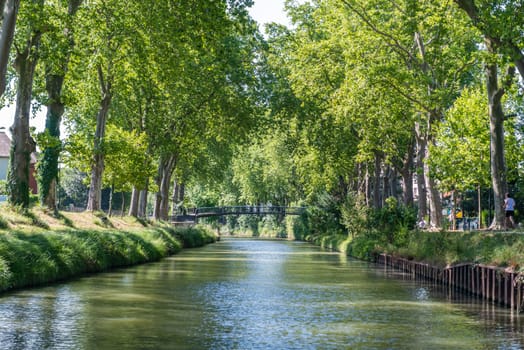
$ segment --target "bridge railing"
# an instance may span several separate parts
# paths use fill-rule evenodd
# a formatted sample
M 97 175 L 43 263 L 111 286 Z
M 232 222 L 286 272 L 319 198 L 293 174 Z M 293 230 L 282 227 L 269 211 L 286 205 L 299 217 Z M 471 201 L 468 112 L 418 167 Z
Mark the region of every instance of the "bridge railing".
M 277 214 L 290 215 L 301 215 L 305 211 L 305 207 L 269 206 L 226 206 L 222 207 L 209 207 L 189 208 L 185 210 L 185 214 L 200 217 L 232 215 L 241 215 L 245 214 L 258 215 Z

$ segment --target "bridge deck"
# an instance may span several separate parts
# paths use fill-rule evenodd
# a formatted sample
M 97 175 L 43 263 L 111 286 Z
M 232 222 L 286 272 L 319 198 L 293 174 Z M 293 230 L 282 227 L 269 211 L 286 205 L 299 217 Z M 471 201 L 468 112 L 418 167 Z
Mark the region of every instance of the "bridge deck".
M 227 206 L 223 207 L 207 207 L 193 208 L 189 209 L 183 214 L 172 216 L 170 221 L 175 222 L 196 222 L 199 218 L 232 215 L 300 215 L 305 211 L 305 207 L 295 207 L 273 206 Z

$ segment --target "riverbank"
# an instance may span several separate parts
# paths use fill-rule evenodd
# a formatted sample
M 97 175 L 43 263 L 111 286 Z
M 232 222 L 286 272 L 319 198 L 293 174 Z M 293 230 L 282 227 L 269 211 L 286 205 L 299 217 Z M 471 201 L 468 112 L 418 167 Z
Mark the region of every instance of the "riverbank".
M 391 242 L 380 239 L 381 235 L 365 233 L 355 237 L 344 235 L 323 235 L 309 236 L 308 240 L 325 248 L 339 251 L 356 258 L 380 264 L 394 269 L 420 280 L 430 280 L 449 289 L 459 290 L 508 307 L 519 312 L 523 311 L 524 301 L 524 279 L 522 273 L 524 266 L 524 235 L 520 232 L 496 232 L 480 231 L 458 232 L 433 232 L 414 230 L 406 233 L 404 239 Z
M 459 264 L 480 264 L 505 269 L 512 272 L 521 272 L 524 268 L 524 236 L 522 232 L 514 231 L 508 232 L 486 231 L 440 231 L 436 232 L 414 230 L 402 233 L 402 239 L 395 239 L 389 242 L 386 236 L 376 232 L 365 232 L 354 237 L 346 235 L 334 235 L 326 234 L 305 237 L 308 241 L 326 248 L 336 250 L 357 258 L 365 260 L 372 260 L 374 256 L 382 254 L 430 264 L 439 267 L 444 267 Z
M 108 217 L 101 213 L 61 213 L 56 216 L 38 208 L 23 212 L 3 206 L 0 216 L 0 292 L 26 287 L 35 286 L 67 279 L 91 273 L 102 272 L 114 268 L 156 261 L 178 252 L 183 248 L 197 247 L 215 241 L 216 237 L 212 232 L 200 227 L 182 228 L 175 228 L 166 223 L 153 223 L 128 217 Z

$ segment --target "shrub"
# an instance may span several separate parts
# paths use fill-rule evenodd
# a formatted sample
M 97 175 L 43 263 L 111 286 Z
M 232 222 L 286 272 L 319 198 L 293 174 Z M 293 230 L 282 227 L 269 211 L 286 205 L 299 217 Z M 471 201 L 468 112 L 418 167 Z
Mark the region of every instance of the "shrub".
M 9 227 L 8 221 L 3 217 L 0 214 L 0 229 L 8 229 Z

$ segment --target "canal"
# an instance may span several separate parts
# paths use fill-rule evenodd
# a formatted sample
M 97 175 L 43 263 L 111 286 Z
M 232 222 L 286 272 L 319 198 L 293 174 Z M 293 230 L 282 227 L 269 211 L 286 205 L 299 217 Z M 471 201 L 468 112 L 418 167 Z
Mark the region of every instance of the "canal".
M 425 282 L 410 280 L 408 276 L 299 242 L 233 239 L 226 239 L 203 248 L 188 250 L 159 262 L 81 278 L 61 284 L 4 294 L 0 299 L 0 349 L 7 349 L 314 349 L 524 349 L 524 330 L 522 317 L 507 309 Z

